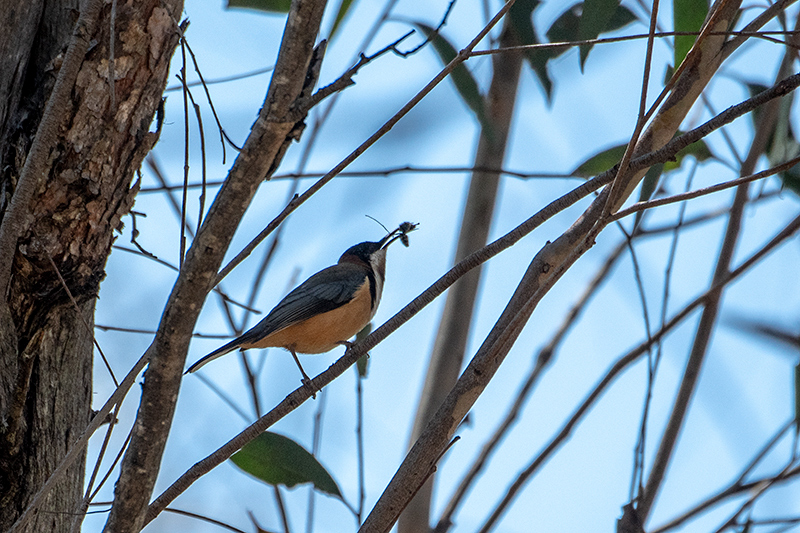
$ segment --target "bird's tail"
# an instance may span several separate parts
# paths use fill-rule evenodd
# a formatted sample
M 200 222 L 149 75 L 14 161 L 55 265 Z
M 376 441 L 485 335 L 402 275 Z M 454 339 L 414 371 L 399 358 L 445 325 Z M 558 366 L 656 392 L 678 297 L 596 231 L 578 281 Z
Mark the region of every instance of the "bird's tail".
M 241 346 L 241 338 L 237 338 L 205 356 L 196 362 L 187 369 L 184 374 L 192 373 L 209 362 L 230 352 Z

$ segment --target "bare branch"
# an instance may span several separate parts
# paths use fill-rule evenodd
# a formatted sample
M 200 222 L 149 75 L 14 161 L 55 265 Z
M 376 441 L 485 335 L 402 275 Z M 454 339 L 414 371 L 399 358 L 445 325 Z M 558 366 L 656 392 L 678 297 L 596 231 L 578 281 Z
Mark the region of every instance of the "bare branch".
M 645 523 L 661 486 L 692 397 L 707 349 L 716 321 L 722 291 L 718 290 L 704 306 L 694 341 L 668 422 L 663 435 L 644 491 L 640 496 L 636 511 L 641 524 Z M 741 228 L 741 220 L 748 197 L 748 184 L 738 185 L 731 210 L 727 227 L 713 277 L 715 285 L 727 277 L 730 265 Z M 779 108 L 777 100 L 772 100 L 766 105 L 759 119 L 749 153 L 742 166 L 741 174 L 752 174 L 758 159 L 766 148 L 770 133 L 774 126 Z M 778 81 L 789 71 L 794 60 L 794 52 L 785 55 L 777 74 Z M 775 86 L 783 84 L 785 80 Z
M 171 424 L 191 334 L 205 298 L 214 285 L 214 277 L 241 218 L 256 192 L 258 184 L 269 171 L 277 166 L 295 123 L 282 121 L 295 99 L 299 97 L 305 78 L 305 67 L 311 55 L 324 8 L 324 2 L 293 2 L 287 21 L 276 68 L 265 102 L 242 151 L 230 171 L 185 259 L 182 270 L 168 300 L 151 352 L 150 362 L 144 376 L 144 384 L 133 437 L 121 465 L 120 476 L 116 484 L 115 501 L 104 530 L 119 533 L 140 530 L 144 525 L 146 512 Z
M 644 210 L 660 206 L 667 205 L 692 199 L 735 187 L 778 174 L 787 170 L 800 163 L 800 156 L 786 162 L 763 171 L 745 176 L 723 183 L 680 194 L 643 202 L 639 202 L 623 210 L 621 210 L 611 216 L 611 220 L 615 221 Z
M 703 294 L 691 302 L 666 323 L 646 342 L 635 348 L 624 356 L 618 359 L 559 431 L 527 467 L 523 470 L 510 487 L 480 531 L 482 533 L 490 531 L 527 481 L 566 440 L 571 434 L 576 425 L 600 397 L 604 391 L 619 375 L 622 371 L 646 353 L 650 346 L 661 339 L 690 315 L 716 293 L 754 266 L 770 252 L 800 229 L 800 217 L 797 217 L 766 244 L 723 279 L 717 281 Z

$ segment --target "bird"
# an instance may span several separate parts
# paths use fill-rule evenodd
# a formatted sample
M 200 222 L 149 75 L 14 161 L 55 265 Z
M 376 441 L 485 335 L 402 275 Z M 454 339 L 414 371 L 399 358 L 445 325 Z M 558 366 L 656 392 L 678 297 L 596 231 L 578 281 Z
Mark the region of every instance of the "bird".
M 386 253 L 389 245 L 399 238 L 407 248 L 408 244 L 408 233 L 416 229 L 418 224 L 405 222 L 377 242 L 365 241 L 350 247 L 342 254 L 337 263 L 314 274 L 284 297 L 260 322 L 240 336 L 203 357 L 188 368 L 184 374 L 192 373 L 213 360 L 237 349 L 280 347 L 290 351 L 303 376 L 303 384 L 309 384 L 310 380 L 299 361 L 296 353 L 311 354 L 325 353 L 340 345 L 351 346 L 349 339 L 364 328 L 376 313 L 384 287 Z

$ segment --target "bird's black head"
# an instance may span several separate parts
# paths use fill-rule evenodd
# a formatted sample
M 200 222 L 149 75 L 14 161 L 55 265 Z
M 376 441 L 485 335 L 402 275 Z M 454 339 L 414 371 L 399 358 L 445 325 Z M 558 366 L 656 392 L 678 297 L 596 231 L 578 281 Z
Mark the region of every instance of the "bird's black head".
M 362 261 L 369 266 L 371 255 L 381 249 L 381 242 L 371 242 L 367 241 L 355 245 L 346 250 L 339 259 L 339 262 L 346 261 Z
M 355 262 L 363 262 L 368 265 L 374 265 L 376 259 L 382 264 L 385 257 L 385 251 L 391 243 L 398 239 L 406 246 L 408 246 L 408 239 L 407 234 L 416 229 L 417 225 L 409 222 L 404 222 L 396 229 L 377 242 L 373 242 L 369 241 L 360 243 L 351 247 L 344 252 L 339 260 L 340 263 L 344 261 Z M 374 255 L 381 250 L 382 254 Z

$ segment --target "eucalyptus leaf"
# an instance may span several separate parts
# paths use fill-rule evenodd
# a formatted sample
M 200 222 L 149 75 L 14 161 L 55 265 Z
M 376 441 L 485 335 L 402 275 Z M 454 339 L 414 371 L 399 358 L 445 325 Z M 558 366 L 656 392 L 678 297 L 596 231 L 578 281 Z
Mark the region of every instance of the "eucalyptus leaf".
M 539 0 L 518 0 L 509 11 L 508 16 L 517 41 L 522 45 L 541 44 L 532 22 L 533 11 L 540 4 Z M 546 68 L 547 61 L 556 56 L 555 49 L 548 49 L 535 48 L 525 50 L 524 54 L 527 61 L 536 75 L 545 92 L 548 102 L 552 100 L 552 81 Z
M 587 179 L 606 171 L 611 168 L 621 160 L 624 154 L 627 144 L 620 144 L 604 150 L 590 157 L 575 169 L 571 174 L 580 177 L 587 178 Z
M 291 6 L 291 0 L 228 0 L 226 7 L 229 9 L 234 8 L 239 8 L 250 9 L 263 12 L 274 13 L 288 13 Z
M 706 0 L 673 0 L 673 17 L 674 31 L 679 32 L 699 32 L 705 20 L 708 10 L 708 4 Z M 676 35 L 674 43 L 674 65 L 680 65 L 686 56 L 696 40 L 697 36 L 693 35 Z
M 596 39 L 608 26 L 620 4 L 620 0 L 584 0 L 579 25 L 578 36 L 580 40 L 585 40 Z M 582 71 L 592 45 L 581 45 L 580 50 L 580 65 Z
M 331 476 L 315 457 L 294 441 L 284 436 L 270 432 L 264 432 L 237 452 L 230 458 L 233 463 L 245 472 L 270 485 L 284 485 L 290 488 L 302 483 L 312 483 L 316 489 L 341 499 L 343 498 L 336 483 Z
M 491 126 L 486 116 L 485 104 L 479 90 L 477 82 L 462 62 L 451 72 L 450 76 L 461 98 L 472 111 L 480 123 L 485 134 L 491 135 Z M 439 33 L 433 28 L 421 22 L 413 22 L 426 37 L 430 39 L 437 54 L 444 65 L 449 64 L 457 55 L 456 49 Z
M 603 150 L 592 156 L 585 161 L 574 170 L 572 174 L 579 177 L 589 178 L 606 171 L 611 168 L 621 160 L 626 149 L 627 143 L 623 143 Z M 669 161 L 664 164 L 663 171 L 668 172 L 679 168 L 685 157 L 690 156 L 701 162 L 715 157 L 703 139 L 690 145 L 678 152 L 674 161 Z M 679 132 L 675 135 L 679 135 L 683 132 Z
M 579 29 L 583 4 L 577 3 L 565 10 L 551 25 L 545 34 L 550 43 L 570 43 L 580 39 Z M 526 58 L 538 77 L 550 100 L 552 89 L 552 83 L 546 68 L 546 63 L 569 50 L 568 46 L 555 48 L 537 48 L 526 50 Z M 637 20 L 636 15 L 625 6 L 619 5 L 601 33 L 617 30 Z M 522 44 L 538 44 L 538 40 L 533 40 Z M 534 32 L 532 25 L 529 34 Z M 520 21 L 525 22 L 524 18 L 520 17 Z M 530 25 L 530 15 L 527 20 Z M 520 24 L 515 21 L 514 26 Z

